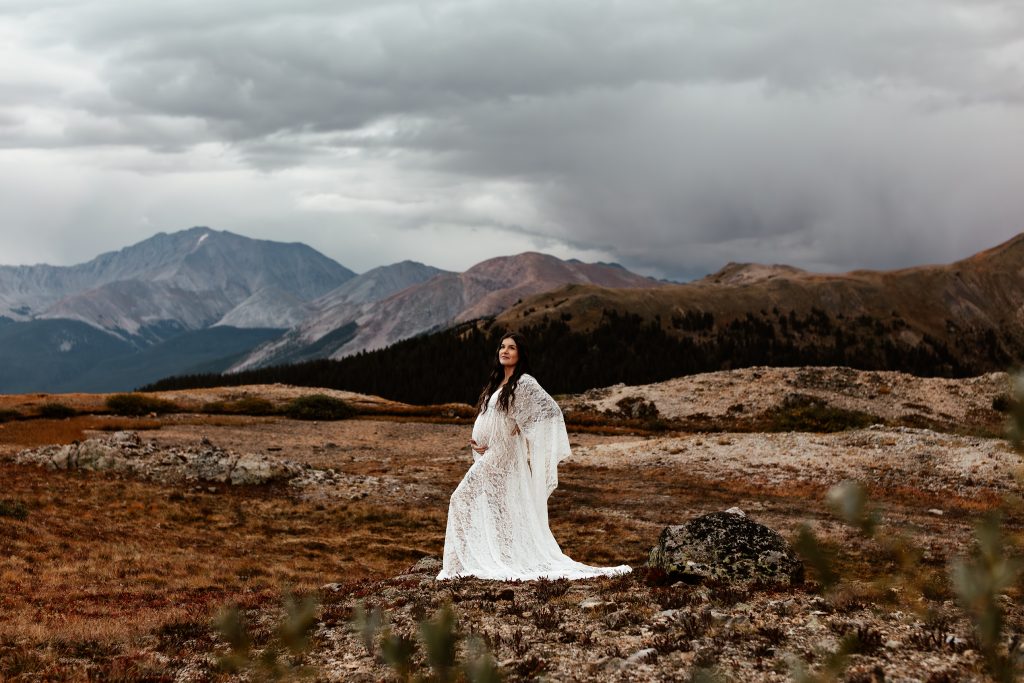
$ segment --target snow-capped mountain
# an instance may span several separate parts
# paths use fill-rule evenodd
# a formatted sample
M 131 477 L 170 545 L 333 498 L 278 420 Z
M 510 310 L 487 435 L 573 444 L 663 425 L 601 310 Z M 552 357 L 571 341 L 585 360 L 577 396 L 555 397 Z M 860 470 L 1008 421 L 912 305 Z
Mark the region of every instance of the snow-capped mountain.
M 354 277 L 354 273 L 306 245 L 252 239 L 228 232 L 199 227 L 170 234 L 162 233 L 118 251 L 105 253 L 86 263 L 68 267 L 38 266 L 0 266 L 0 314 L 16 320 L 49 319 L 75 319 L 124 338 L 145 337 L 147 328 L 164 327 L 194 331 L 217 323 L 239 327 L 289 328 L 309 315 L 308 303 Z

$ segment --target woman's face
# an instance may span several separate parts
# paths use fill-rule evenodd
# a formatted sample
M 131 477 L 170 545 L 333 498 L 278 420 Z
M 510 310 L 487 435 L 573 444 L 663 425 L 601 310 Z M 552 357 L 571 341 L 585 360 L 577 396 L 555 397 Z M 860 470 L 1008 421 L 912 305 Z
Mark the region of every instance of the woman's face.
M 514 339 L 510 338 L 502 339 L 498 354 L 500 364 L 504 367 L 514 367 L 518 362 L 519 358 L 518 349 Z

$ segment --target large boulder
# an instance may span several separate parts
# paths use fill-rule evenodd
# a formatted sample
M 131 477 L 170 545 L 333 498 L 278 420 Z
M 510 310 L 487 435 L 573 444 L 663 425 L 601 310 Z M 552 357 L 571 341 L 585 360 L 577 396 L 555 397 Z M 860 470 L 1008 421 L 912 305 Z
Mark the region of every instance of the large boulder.
M 776 587 L 787 587 L 801 584 L 804 579 L 804 567 L 789 542 L 776 532 L 747 518 L 742 512 L 734 508 L 730 511 L 707 514 L 681 525 L 665 527 L 650 555 L 649 566 L 660 568 L 694 582 L 710 580 L 734 583 L 755 583 Z

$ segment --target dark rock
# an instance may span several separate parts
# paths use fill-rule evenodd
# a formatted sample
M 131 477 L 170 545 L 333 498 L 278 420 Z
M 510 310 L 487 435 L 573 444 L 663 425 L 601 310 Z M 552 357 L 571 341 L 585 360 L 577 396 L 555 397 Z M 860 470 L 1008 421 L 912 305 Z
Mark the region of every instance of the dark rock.
M 719 512 L 697 517 L 683 525 L 665 527 L 650 555 L 649 566 L 657 567 L 691 581 L 713 580 L 734 583 L 758 583 L 772 586 L 785 587 L 802 584 L 804 577 L 804 567 L 792 547 L 781 535 L 769 528 L 750 520 L 743 513 Z

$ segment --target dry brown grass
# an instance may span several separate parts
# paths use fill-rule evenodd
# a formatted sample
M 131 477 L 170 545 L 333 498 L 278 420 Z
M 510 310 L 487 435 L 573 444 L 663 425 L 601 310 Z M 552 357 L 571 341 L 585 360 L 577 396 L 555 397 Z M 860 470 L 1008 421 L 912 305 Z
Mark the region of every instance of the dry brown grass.
M 122 430 L 146 430 L 159 429 L 162 423 L 158 420 L 145 418 L 127 418 L 98 415 L 82 415 L 64 419 L 36 419 L 8 422 L 0 424 L 0 449 L 13 450 L 52 444 L 66 444 L 85 439 L 87 430 L 113 431 Z
M 30 415 L 36 413 L 41 406 L 50 403 L 59 403 L 83 412 L 104 412 L 104 402 L 107 395 L 103 394 L 57 394 L 38 393 L 34 394 L 6 394 L 0 395 L 0 410 L 9 410 L 16 411 L 24 415 Z
M 172 491 L 156 485 L 101 476 L 51 472 L 42 477 L 38 468 L 2 463 L 0 467 L 7 497 L 24 502 L 29 510 L 26 520 L 4 520 L 6 532 L 0 542 L 0 637 L 42 644 L 56 639 L 124 642 L 183 619 L 208 619 L 218 607 L 231 600 L 254 605 L 279 600 L 282 590 L 312 591 L 329 581 L 391 574 L 425 554 L 434 553 L 443 539 L 443 515 L 438 511 L 378 509 L 370 505 L 323 506 L 295 501 L 273 489 L 226 489 L 218 493 Z
M 61 420 L 37 419 L 0 424 L 0 453 L 87 438 L 91 429 L 162 429 L 152 437 L 162 443 L 183 443 L 208 434 L 214 442 L 242 449 L 269 447 L 287 457 L 348 474 L 390 477 L 422 487 L 422 499 L 400 490 L 378 499 L 299 501 L 287 487 L 217 487 L 215 492 L 118 479 L 98 474 L 51 472 L 0 460 L 3 497 L 27 505 L 26 519 L 0 518 L 0 681 L 21 669 L 41 678 L 101 679 L 158 677 L 162 670 L 152 653 L 210 652 L 214 645 L 211 617 L 231 601 L 271 614 L 286 589 L 309 594 L 328 582 L 350 582 L 396 574 L 424 555 L 441 556 L 448 497 L 468 467 L 462 414 L 441 409 L 414 414 L 388 414 L 385 406 L 377 416 L 320 425 L 300 424 L 278 417 L 182 414 L 146 419 L 82 416 Z M 560 485 L 548 503 L 552 529 L 566 554 L 590 564 L 643 564 L 660 530 L 701 513 L 738 505 L 790 539 L 805 520 L 837 548 L 842 570 L 869 582 L 886 569 L 877 548 L 837 524 L 822 500 L 828 484 L 791 479 L 779 484 L 741 474 L 716 479 L 679 466 L 609 467 L 573 463 L 560 472 Z M 915 520 L 910 536 L 951 556 L 970 533 L 970 517 L 996 503 L 995 493 L 926 492 L 909 486 L 878 485 L 871 488 L 871 497 L 890 513 Z M 607 422 L 572 431 L 573 441 L 598 444 L 609 430 L 636 431 L 636 426 Z M 936 520 L 923 511 L 930 506 L 943 508 L 947 516 Z

